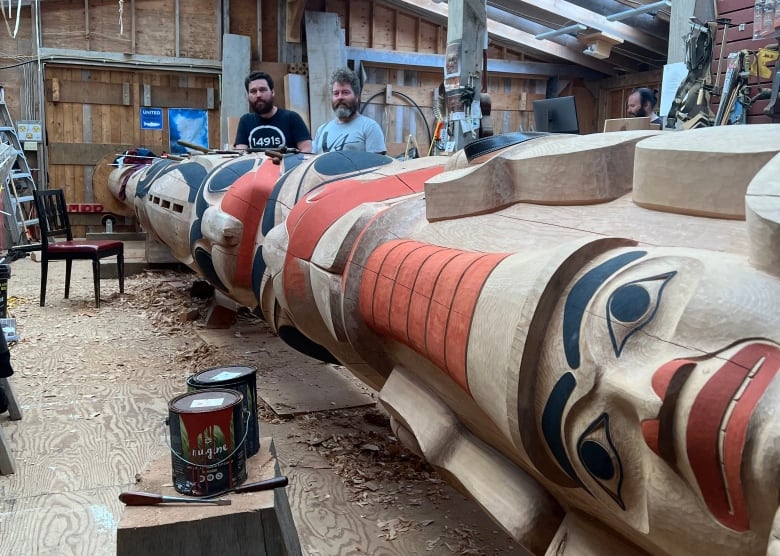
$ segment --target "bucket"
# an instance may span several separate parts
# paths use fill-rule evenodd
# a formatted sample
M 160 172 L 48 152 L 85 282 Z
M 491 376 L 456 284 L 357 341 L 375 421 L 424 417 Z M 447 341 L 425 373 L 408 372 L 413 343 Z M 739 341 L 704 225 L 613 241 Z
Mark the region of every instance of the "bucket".
M 227 388 L 235 390 L 241 393 L 244 399 L 244 409 L 249 412 L 246 445 L 246 456 L 251 457 L 259 451 L 260 447 L 259 424 L 257 410 L 256 367 L 250 366 L 222 366 L 201 371 L 191 376 L 187 380 L 188 391 L 217 388 Z
M 203 496 L 224 491 L 239 485 L 247 479 L 245 446 L 246 432 L 243 407 L 243 397 L 240 392 L 228 389 L 213 389 L 179 395 L 169 402 L 170 447 L 172 456 L 173 486 L 178 493 L 196 496 Z

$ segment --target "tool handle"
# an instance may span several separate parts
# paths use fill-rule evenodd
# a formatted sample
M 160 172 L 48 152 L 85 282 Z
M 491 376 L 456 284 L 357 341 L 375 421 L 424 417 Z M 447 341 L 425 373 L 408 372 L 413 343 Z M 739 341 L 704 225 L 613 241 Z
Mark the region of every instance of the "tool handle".
M 236 493 L 254 492 L 273 489 L 288 486 L 288 478 L 285 476 L 281 476 L 270 479 L 257 482 L 244 484 L 233 489 Z
M 140 492 L 124 492 L 119 495 L 120 501 L 129 506 L 138 506 L 153 505 L 161 503 L 164 501 L 163 496 L 156 494 Z

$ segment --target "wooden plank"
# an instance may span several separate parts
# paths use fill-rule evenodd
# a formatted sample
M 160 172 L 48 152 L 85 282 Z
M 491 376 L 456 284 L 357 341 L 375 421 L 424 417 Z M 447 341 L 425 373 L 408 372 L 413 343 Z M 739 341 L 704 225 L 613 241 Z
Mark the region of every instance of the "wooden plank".
M 49 146 L 49 160 L 51 165 L 81 165 L 94 166 L 102 158 L 108 154 L 114 153 L 118 154 L 130 149 L 140 146 L 133 143 L 118 143 L 114 144 L 100 143 L 51 143 Z M 159 155 L 168 148 L 161 143 L 156 145 L 152 144 L 143 145 Z
M 732 17 L 732 13 L 748 8 L 752 9 L 754 5 L 754 0 L 717 0 L 717 7 L 718 15 L 722 17 Z
M 337 15 L 317 12 L 305 12 L 309 72 L 310 112 L 312 130 L 316 132 L 317 127 L 331 119 L 332 109 L 330 99 L 330 76 L 335 69 L 346 66 L 346 50 L 344 42 L 344 34 L 340 26 Z
M 285 100 L 286 98 L 286 89 L 284 76 L 288 74 L 289 64 L 264 62 L 261 64 L 257 64 L 252 67 L 252 71 L 262 71 L 270 75 L 274 82 L 274 94 L 275 103 L 278 107 L 287 108 Z
M 418 45 L 418 52 L 433 53 L 441 53 L 437 39 L 438 34 L 437 32 L 440 28 L 440 26 L 423 20 L 419 20 L 420 31 L 419 32 L 420 39 Z
M 85 104 L 95 104 L 104 105 L 109 104 L 122 105 L 126 104 L 124 84 L 86 82 L 46 79 L 45 84 L 45 91 L 46 99 L 53 102 L 61 102 Z
M 396 45 L 396 50 L 414 52 L 419 51 L 418 46 L 418 28 L 419 18 L 404 13 L 399 11 L 396 15 L 396 35 L 395 39 Z
M 302 117 L 306 125 L 310 130 L 310 116 L 308 86 L 308 80 L 306 76 L 294 74 L 286 74 L 284 77 L 285 105 L 287 108 L 296 112 Z
M 388 50 L 397 50 L 395 47 L 395 31 L 394 24 L 397 11 L 385 5 L 375 3 L 373 8 L 372 31 L 372 48 Z
M 306 7 L 306 0 L 287 0 L 287 13 L 285 25 L 286 35 L 286 41 L 288 42 L 301 43 L 301 35 L 302 19 L 305 7 Z
M 221 39 L 221 25 L 219 25 L 220 3 L 209 0 L 187 0 L 189 1 L 175 3 L 179 11 L 178 42 L 178 56 L 187 58 L 206 59 L 219 59 L 218 46 Z M 173 21 L 168 24 L 173 26 Z
M 165 87 L 152 86 L 150 91 L 152 106 L 159 107 L 194 108 L 211 110 L 215 108 L 214 104 L 209 105 L 209 97 L 213 98 L 213 88 L 209 94 L 209 89 L 201 88 Z
M 349 24 L 346 29 L 349 35 L 349 45 L 355 47 L 371 47 L 371 41 L 372 1 L 364 0 L 350 1 Z

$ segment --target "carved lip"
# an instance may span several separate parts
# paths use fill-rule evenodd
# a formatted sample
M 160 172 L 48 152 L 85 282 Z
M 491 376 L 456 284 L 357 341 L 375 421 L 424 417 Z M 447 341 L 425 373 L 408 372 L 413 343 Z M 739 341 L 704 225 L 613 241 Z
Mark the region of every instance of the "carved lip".
M 741 531 L 749 529 L 749 522 L 741 478 L 742 462 L 748 427 L 754 411 L 764 393 L 780 370 L 780 349 L 776 344 L 752 341 L 733 347 L 732 353 L 699 390 L 691 404 L 686 426 L 685 448 L 690 466 L 699 487 L 702 497 L 713 516 L 723 525 L 734 530 Z M 666 447 L 674 445 L 672 422 L 674 415 L 679 415 L 680 408 L 668 407 L 677 405 L 680 388 L 698 365 L 692 361 L 683 359 L 670 362 L 657 370 L 653 377 L 654 388 L 663 401 L 658 421 L 642 423 L 646 442 L 674 466 L 680 461 Z M 677 379 L 676 388 L 669 387 Z

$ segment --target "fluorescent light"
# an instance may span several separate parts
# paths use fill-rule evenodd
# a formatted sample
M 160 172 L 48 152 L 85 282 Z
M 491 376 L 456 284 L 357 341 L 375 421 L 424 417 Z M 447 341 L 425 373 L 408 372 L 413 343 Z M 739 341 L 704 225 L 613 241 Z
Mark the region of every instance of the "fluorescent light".
M 537 39 L 543 39 L 551 37 L 569 33 L 582 31 L 588 28 L 587 26 L 582 24 L 575 24 L 555 30 L 553 30 L 539 34 L 534 37 Z
M 657 11 L 662 8 L 667 6 L 671 7 L 671 0 L 663 0 L 660 1 L 642 5 L 635 8 L 607 16 L 606 15 L 606 20 L 611 21 L 619 21 L 626 18 L 649 12 Z

